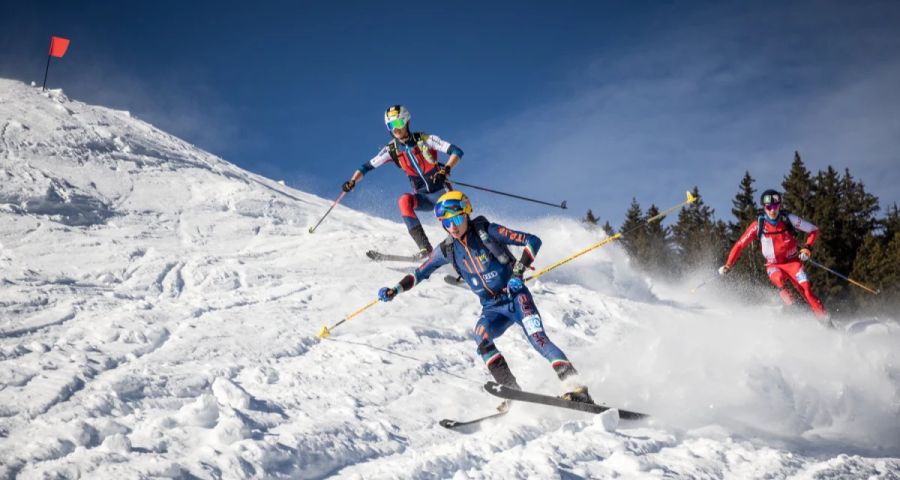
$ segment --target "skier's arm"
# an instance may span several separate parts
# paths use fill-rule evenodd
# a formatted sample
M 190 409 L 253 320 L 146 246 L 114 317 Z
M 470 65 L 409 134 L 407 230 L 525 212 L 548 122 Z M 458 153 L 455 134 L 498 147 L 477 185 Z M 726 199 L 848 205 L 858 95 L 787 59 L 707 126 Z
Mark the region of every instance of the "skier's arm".
M 456 166 L 462 157 L 464 153 L 458 146 L 446 141 L 435 135 L 428 134 L 425 139 L 425 144 L 430 147 L 449 155 L 446 167 L 448 171 Z
M 513 274 L 518 277 L 532 264 L 542 244 L 540 238 L 535 235 L 524 232 L 512 230 L 497 224 L 490 224 L 488 228 L 488 235 L 500 243 L 507 245 L 523 246 L 524 248 L 521 256 L 513 268 Z
M 807 233 L 805 244 L 805 247 L 809 248 L 815 243 L 818 233 L 818 228 L 812 223 L 793 214 L 789 214 L 788 219 L 797 230 Z
M 381 291 L 378 296 L 387 301 L 391 299 L 399 293 L 410 290 L 421 281 L 429 278 L 432 273 L 440 267 L 449 263 L 449 261 L 445 256 L 441 248 L 435 248 L 426 261 L 415 270 L 412 274 L 408 274 L 401 279 L 394 287 L 387 288 L 383 288 L 382 291 L 387 290 L 393 291 L 382 297 Z
M 384 146 L 378 154 L 371 159 L 360 166 L 353 174 L 350 180 L 344 184 L 350 188 L 345 187 L 344 190 L 348 191 L 354 187 L 357 182 L 361 180 L 366 173 L 385 164 L 392 160 L 388 146 Z
M 725 265 L 726 270 L 731 269 L 738 259 L 743 249 L 751 243 L 756 237 L 758 225 L 758 221 L 753 221 L 748 227 L 738 241 L 734 245 L 730 252 Z

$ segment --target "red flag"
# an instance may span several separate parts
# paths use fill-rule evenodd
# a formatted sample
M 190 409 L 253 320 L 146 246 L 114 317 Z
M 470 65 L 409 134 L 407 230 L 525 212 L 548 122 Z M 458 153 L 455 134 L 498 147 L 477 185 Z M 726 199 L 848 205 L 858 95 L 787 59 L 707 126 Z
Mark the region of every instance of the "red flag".
M 49 55 L 55 57 L 63 57 L 69 45 L 70 40 L 62 37 L 51 36 L 51 41 Z

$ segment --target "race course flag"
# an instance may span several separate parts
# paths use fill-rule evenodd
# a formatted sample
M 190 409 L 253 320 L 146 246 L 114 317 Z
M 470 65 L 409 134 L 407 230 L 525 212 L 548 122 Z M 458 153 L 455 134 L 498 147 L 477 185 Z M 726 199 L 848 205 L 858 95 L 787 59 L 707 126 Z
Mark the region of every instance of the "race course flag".
M 71 40 L 64 38 L 55 36 L 51 36 L 50 46 L 42 89 L 42 90 L 46 90 L 46 83 L 49 69 L 50 61 L 52 57 L 62 58 L 65 54 Z

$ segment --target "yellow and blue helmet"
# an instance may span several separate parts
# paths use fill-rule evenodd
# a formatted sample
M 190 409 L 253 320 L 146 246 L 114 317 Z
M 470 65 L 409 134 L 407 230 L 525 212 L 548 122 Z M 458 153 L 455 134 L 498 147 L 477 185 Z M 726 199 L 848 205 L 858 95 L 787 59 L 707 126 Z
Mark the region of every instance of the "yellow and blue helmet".
M 471 214 L 473 210 L 471 203 L 465 194 L 459 191 L 449 191 L 441 196 L 435 204 L 434 211 L 437 218 L 442 221 L 463 215 Z

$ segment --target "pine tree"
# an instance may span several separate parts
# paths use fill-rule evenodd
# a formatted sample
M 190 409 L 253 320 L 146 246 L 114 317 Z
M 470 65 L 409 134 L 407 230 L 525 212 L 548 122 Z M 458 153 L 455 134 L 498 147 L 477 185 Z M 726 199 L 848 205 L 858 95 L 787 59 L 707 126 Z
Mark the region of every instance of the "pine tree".
M 729 225 L 730 240 L 733 242 L 737 241 L 749 224 L 758 219 L 762 212 L 757 206 L 755 194 L 756 190 L 752 187 L 755 181 L 748 170 L 741 181 L 738 193 L 732 201 L 733 207 L 731 211 L 736 221 Z
M 697 197 L 697 201 L 681 209 L 676 223 L 671 229 L 673 241 L 679 266 L 682 271 L 704 266 L 711 267 L 721 261 L 725 251 L 725 243 L 727 226 L 723 222 L 714 220 L 714 210 L 705 204 L 699 194 L 699 189 L 695 186 L 691 194 Z
M 782 183 L 783 191 L 783 208 L 803 218 L 811 218 L 814 208 L 813 199 L 815 195 L 815 186 L 812 176 L 802 161 L 799 152 L 795 152 L 794 159 L 791 165 L 790 172 L 784 179 Z
M 857 253 L 864 241 L 880 223 L 875 216 L 879 208 L 877 197 L 866 192 L 863 183 L 853 179 L 848 169 L 846 169 L 840 183 L 840 211 L 843 227 L 839 236 L 840 253 L 842 258 L 842 267 L 849 271 L 855 260 Z
M 890 276 L 891 266 L 885 261 L 887 246 L 884 238 L 873 234 L 866 237 L 858 253 L 855 264 L 850 276 L 861 283 L 876 289 L 885 288 L 885 279 Z M 877 297 L 861 289 L 856 289 L 853 294 L 858 304 L 868 310 L 877 311 L 880 305 L 881 298 Z
M 672 257 L 669 242 L 669 228 L 663 226 L 661 221 L 655 221 L 647 224 L 643 227 L 644 233 L 644 251 L 640 262 L 645 269 L 653 271 L 659 274 L 670 274 L 672 269 L 671 262 Z M 659 215 L 660 211 L 655 205 L 651 204 L 647 211 L 644 221 L 655 216 Z
M 619 229 L 620 232 L 629 232 L 621 240 L 627 253 L 631 258 L 636 259 L 643 253 L 643 249 L 646 243 L 644 240 L 643 229 L 637 227 L 643 226 L 644 217 L 639 203 L 633 198 L 625 216 L 625 221 Z
M 887 209 L 886 216 L 881 222 L 881 226 L 884 232 L 884 236 L 888 238 L 893 238 L 894 234 L 900 232 L 900 210 L 895 202 L 892 206 Z
M 589 228 L 595 227 L 599 224 L 599 219 L 594 215 L 591 209 L 589 209 L 585 216 L 582 220 Z
M 741 181 L 738 192 L 732 201 L 733 207 L 731 211 L 736 221 L 729 224 L 729 234 L 728 243 L 732 245 L 738 241 L 748 227 L 754 222 L 758 220 L 762 212 L 757 206 L 755 191 L 753 187 L 754 181 L 748 170 Z M 757 252 L 745 251 L 734 266 L 730 277 L 734 277 L 741 282 L 749 282 L 753 284 L 764 284 L 767 280 L 764 257 Z
M 607 220 L 602 227 L 603 231 L 605 232 L 607 236 L 611 236 L 615 234 L 615 230 L 614 229 L 610 224 L 608 220 Z
M 840 178 L 835 170 L 830 166 L 824 171 L 818 172 L 815 179 L 812 213 L 805 217 L 819 228 L 818 239 L 812 250 L 815 261 L 837 271 L 841 271 L 841 266 L 837 264 L 836 260 L 840 254 L 838 246 L 840 232 L 843 227 L 840 212 Z M 812 267 L 805 268 L 812 282 L 813 288 L 828 310 L 843 309 L 841 304 L 846 297 L 847 290 L 843 281 L 821 269 Z M 804 239 L 798 239 L 801 243 Z

